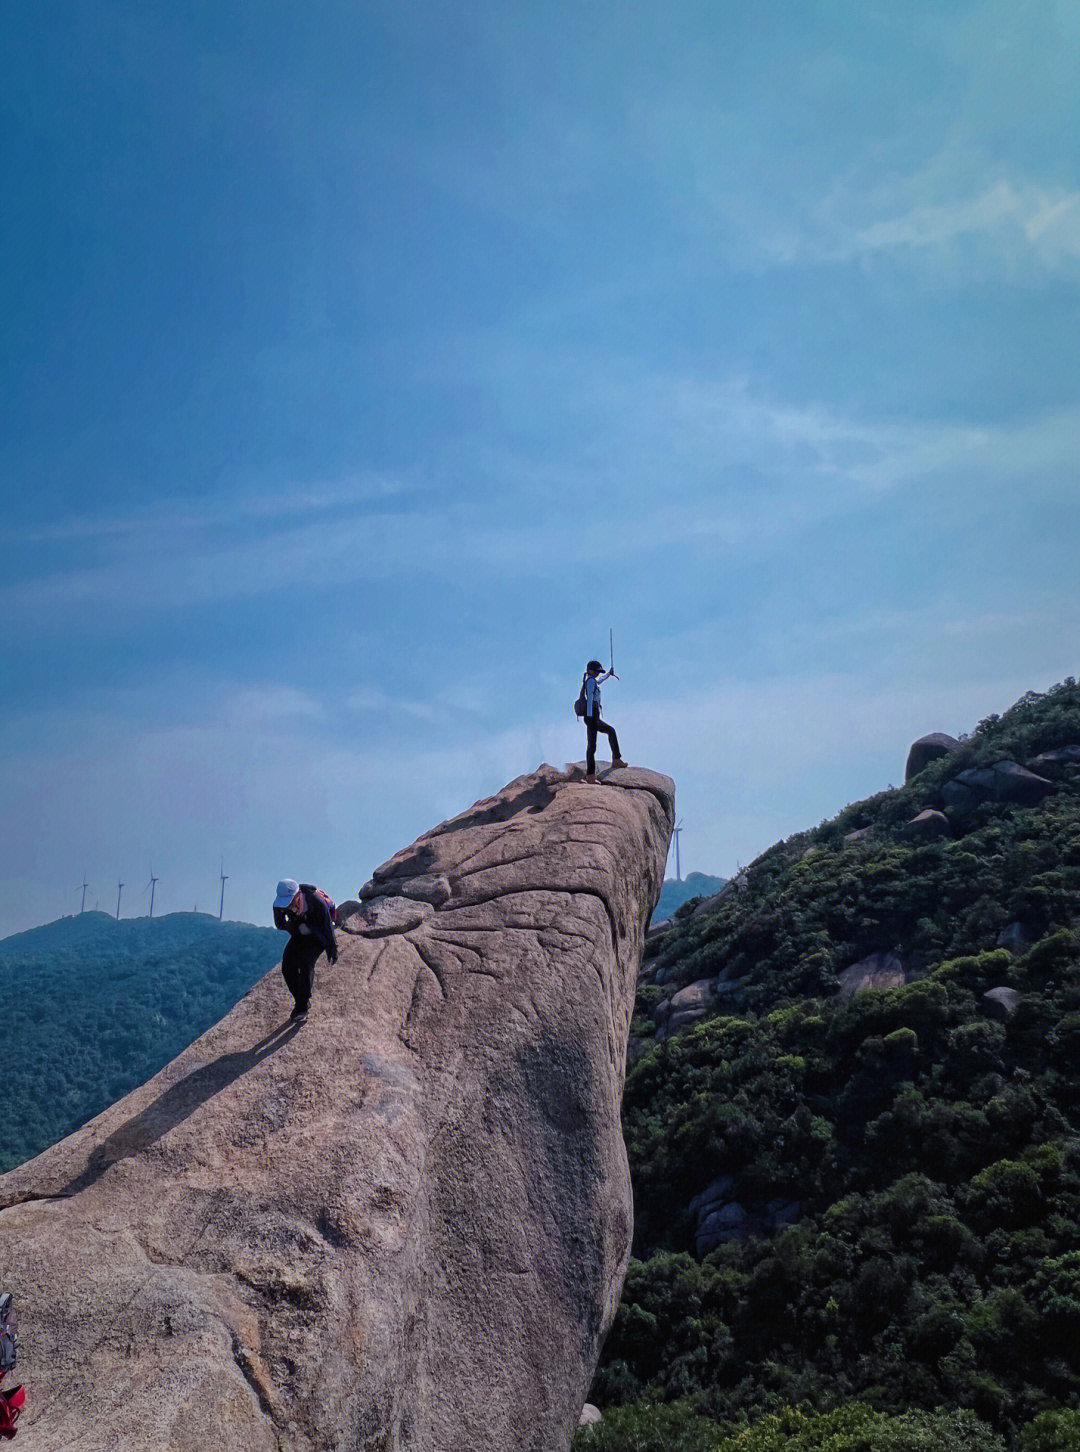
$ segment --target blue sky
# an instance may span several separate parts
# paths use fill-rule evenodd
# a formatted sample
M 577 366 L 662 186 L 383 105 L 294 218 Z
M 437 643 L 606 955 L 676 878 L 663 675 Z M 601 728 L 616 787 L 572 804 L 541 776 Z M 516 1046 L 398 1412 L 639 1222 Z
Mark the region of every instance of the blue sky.
M 629 758 L 672 773 L 680 790 L 683 869 L 728 873 L 776 840 L 901 777 L 908 742 L 928 730 L 958 731 L 1077 670 L 1080 392 L 1080 10 L 1068 3 L 595 4 L 209 4 L 15 3 L 5 11 L 2 190 L 4 551 L 0 934 L 77 909 L 84 870 L 101 907 L 145 912 L 152 863 L 159 911 L 215 906 L 223 857 L 227 914 L 265 922 L 278 875 L 313 878 L 344 899 L 399 845 L 520 772 L 582 755 L 571 709 L 584 661 L 615 635 L 618 671 L 604 698 Z

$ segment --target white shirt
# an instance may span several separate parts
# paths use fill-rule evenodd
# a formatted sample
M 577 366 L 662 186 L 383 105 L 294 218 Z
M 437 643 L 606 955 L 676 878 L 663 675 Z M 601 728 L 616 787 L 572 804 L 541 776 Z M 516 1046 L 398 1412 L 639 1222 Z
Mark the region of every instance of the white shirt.
M 601 693 L 599 687 L 599 682 L 608 678 L 614 673 L 607 671 L 596 677 L 587 674 L 585 681 L 586 705 L 586 717 L 592 717 L 601 715 Z

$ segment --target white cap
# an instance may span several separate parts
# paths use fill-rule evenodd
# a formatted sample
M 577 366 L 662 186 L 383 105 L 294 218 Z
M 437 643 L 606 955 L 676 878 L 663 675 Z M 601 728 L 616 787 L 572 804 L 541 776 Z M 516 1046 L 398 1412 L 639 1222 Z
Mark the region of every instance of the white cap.
M 277 883 L 277 894 L 273 906 L 280 909 L 288 907 L 299 891 L 299 884 L 291 879 L 283 879 Z

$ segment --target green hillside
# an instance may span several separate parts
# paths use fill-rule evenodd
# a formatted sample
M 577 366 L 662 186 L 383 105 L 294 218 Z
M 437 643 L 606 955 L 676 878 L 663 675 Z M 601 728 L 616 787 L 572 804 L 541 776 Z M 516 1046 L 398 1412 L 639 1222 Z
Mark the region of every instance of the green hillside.
M 0 1119 L 0 1172 L 53 1144 L 153 1074 L 216 1021 L 280 958 L 282 936 L 273 930 L 192 913 L 117 921 L 102 912 L 86 912 L 0 941 L 0 982 L 6 1014 L 5 1113 Z
M 731 1449 L 1017 1447 L 1029 1452 L 1080 1445 L 1080 1066 L 1080 749 L 1035 762 L 1043 752 L 1080 745 L 1080 689 L 1072 679 L 981 723 L 956 752 L 927 766 L 908 785 L 846 808 L 836 819 L 772 848 L 736 878 L 707 914 L 679 913 L 650 943 L 635 1015 L 623 1114 L 637 1208 L 634 1259 L 590 1399 L 608 1412 L 601 1431 L 579 1433 L 575 1448 L 728 1449 L 717 1426 L 752 1421 Z M 671 997 L 693 983 L 705 1015 L 681 1027 Z M 1053 782 L 1036 787 L 1004 761 L 1029 766 Z M 804 1420 L 783 1430 L 784 1407 L 802 1407 Z M 1017 791 L 1041 802 L 1022 806 L 999 799 Z
M 679 907 L 694 899 L 715 895 L 725 884 L 725 879 L 697 872 L 687 874 L 685 879 L 665 879 L 659 899 L 651 920 L 654 925 L 668 920 Z

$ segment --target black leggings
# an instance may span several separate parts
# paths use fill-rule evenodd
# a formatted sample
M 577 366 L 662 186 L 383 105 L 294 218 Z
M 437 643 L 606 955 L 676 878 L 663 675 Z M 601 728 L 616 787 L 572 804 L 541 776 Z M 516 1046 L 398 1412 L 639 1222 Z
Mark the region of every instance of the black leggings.
M 597 716 L 593 717 L 586 716 L 585 720 L 587 735 L 587 747 L 586 766 L 588 774 L 593 774 L 595 770 L 595 755 L 598 731 L 604 733 L 609 739 L 613 760 L 619 760 L 621 754 L 615 729 Z
M 315 962 L 324 950 L 320 942 L 312 936 L 299 935 L 290 937 L 282 956 L 282 972 L 286 985 L 293 996 L 298 1010 L 304 1011 L 308 1008 L 311 995 Z

